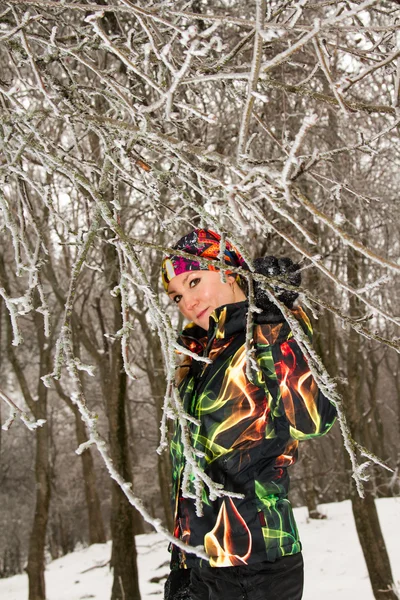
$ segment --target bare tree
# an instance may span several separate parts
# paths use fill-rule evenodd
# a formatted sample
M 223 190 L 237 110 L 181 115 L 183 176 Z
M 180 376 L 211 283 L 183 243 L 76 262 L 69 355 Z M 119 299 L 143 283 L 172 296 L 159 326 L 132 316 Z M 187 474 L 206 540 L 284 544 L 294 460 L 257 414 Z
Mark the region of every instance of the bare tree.
M 50 493 L 49 432 L 48 426 L 44 426 L 36 428 L 36 455 L 35 459 L 36 489 L 35 509 L 29 542 L 28 562 L 26 568 L 29 579 L 29 600 L 45 600 L 45 581 L 44 574 L 45 564 L 44 555 L 47 525 L 49 513 Z M 35 419 L 45 424 L 47 416 L 47 402 L 48 390 L 40 383 L 41 379 L 48 371 L 51 365 L 51 344 L 49 339 L 46 340 L 43 329 L 43 317 L 37 312 L 33 312 L 33 324 L 37 337 L 35 350 L 33 354 L 36 374 L 30 382 L 27 377 L 23 366 L 12 343 L 12 324 L 8 320 L 7 327 L 8 357 L 22 392 L 24 399 Z M 10 294 L 11 290 L 6 272 L 3 255 L 0 253 L 0 281 L 6 293 Z M 33 298 L 34 306 L 39 306 L 35 291 Z
M 187 418 L 173 384 L 176 348 L 176 334 L 148 264 L 158 252 L 157 261 L 180 230 L 198 224 L 214 228 L 238 246 L 250 262 L 249 241 L 253 249 L 274 245 L 301 256 L 303 269 L 317 272 L 320 283 L 319 292 L 307 287 L 302 290 L 304 304 L 325 311 L 348 326 L 347 337 L 328 349 L 334 370 L 336 349 L 358 348 L 360 336 L 400 351 L 396 332 L 400 321 L 381 286 L 394 286 L 398 272 L 398 220 L 390 224 L 390 247 L 382 222 L 392 211 L 398 180 L 399 148 L 395 132 L 399 124 L 400 66 L 397 36 L 399 9 L 396 2 L 330 0 L 318 3 L 257 0 L 244 6 L 222 1 L 212 7 L 199 0 L 189 9 L 187 3 L 131 4 L 56 3 L 51 0 L 8 0 L 3 3 L 0 53 L 6 67 L 0 89 L 3 112 L 1 128 L 2 223 L 14 248 L 16 273 L 27 273 L 29 293 L 17 298 L 2 287 L 0 294 L 11 319 L 14 344 L 20 344 L 21 312 L 27 312 L 27 296 L 37 289 L 38 304 L 29 308 L 42 311 L 46 336 L 52 327 L 58 331 L 54 367 L 44 383 L 69 377 L 69 392 L 87 426 L 88 440 L 80 449 L 95 444 L 120 490 L 147 521 L 171 539 L 158 520 L 153 518 L 129 486 L 130 474 L 125 425 L 122 416 L 128 378 L 135 382 L 134 350 L 142 342 L 130 321 L 138 293 L 148 311 L 139 323 L 141 332 L 152 326 L 159 340 L 159 353 L 149 353 L 157 364 L 162 356 L 165 378 L 160 451 L 167 447 L 167 418 L 179 421 L 185 438 L 186 475 L 196 478 L 199 512 L 203 486 L 209 486 L 215 495 L 225 494 L 198 468 L 187 427 Z M 337 385 L 286 309 L 281 306 L 323 392 L 334 402 L 357 493 L 361 498 L 370 463 L 392 469 L 359 440 L 352 416 L 357 404 L 343 403 Z M 87 327 L 79 329 L 78 309 L 88 272 L 96 268 L 108 273 L 114 260 L 118 263 L 108 286 L 115 298 L 110 320 L 111 332 L 93 325 L 95 313 L 86 310 Z M 105 443 L 86 400 L 81 372 L 93 373 L 93 365 L 107 364 L 106 377 L 99 368 L 98 380 L 107 399 L 110 422 L 110 446 Z M 43 290 L 42 273 L 57 299 L 61 299 L 49 266 L 63 243 L 71 247 L 60 328 L 51 320 Z M 42 235 L 35 216 L 42 205 L 48 209 L 48 237 Z M 133 569 L 133 561 L 115 569 L 114 598 L 125 569 Z M 359 384 L 356 377 L 349 380 L 343 398 L 352 400 Z M 21 181 L 30 191 L 30 202 L 15 196 L 16 184 Z M 167 236 L 150 238 L 147 224 L 153 220 Z M 260 277 L 275 302 L 274 286 L 282 281 Z M 75 352 L 74 339 L 78 335 L 86 353 L 82 360 Z M 354 280 L 349 273 L 362 259 L 365 268 Z M 107 359 L 98 351 L 100 336 L 108 346 Z M 162 391 L 149 377 L 158 403 Z M 250 296 L 249 331 L 254 307 Z M 249 283 L 259 276 L 246 272 Z M 377 181 L 385 181 L 385 190 L 378 189 Z M 377 598 L 380 583 L 372 581 Z M 391 585 L 389 571 L 384 585 Z
M 89 544 L 106 543 L 106 537 L 100 503 L 100 499 L 97 487 L 92 453 L 90 447 L 81 455 L 82 461 L 82 469 L 85 492 L 86 503 L 88 512 L 89 534 Z M 59 382 L 57 380 L 55 383 L 58 394 L 63 400 L 74 414 L 75 418 L 76 439 L 79 446 L 87 442 L 86 430 L 77 406 L 73 403 L 68 395 L 63 390 Z

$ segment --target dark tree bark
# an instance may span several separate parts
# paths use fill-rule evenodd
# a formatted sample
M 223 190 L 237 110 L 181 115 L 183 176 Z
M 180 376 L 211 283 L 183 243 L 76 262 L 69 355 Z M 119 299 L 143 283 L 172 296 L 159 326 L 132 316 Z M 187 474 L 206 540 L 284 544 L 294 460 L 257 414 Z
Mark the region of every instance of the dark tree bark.
M 86 503 L 88 514 L 89 544 L 102 543 L 106 543 L 106 537 L 99 495 L 97 490 L 96 477 L 92 452 L 89 447 L 81 454 L 82 464 L 82 470 Z M 59 395 L 66 403 L 73 413 L 75 417 L 75 427 L 77 442 L 78 446 L 88 441 L 85 426 L 78 408 L 63 391 L 60 384 L 56 381 L 56 388 Z
M 310 519 L 323 519 L 327 517 L 318 510 L 318 493 L 315 484 L 315 477 L 313 469 L 312 451 L 309 447 L 310 442 L 302 447 L 302 463 L 304 471 L 304 482 L 303 491 Z
M 51 494 L 50 479 L 49 440 L 49 427 L 47 423 L 36 430 L 36 451 L 35 460 L 36 494 L 34 518 L 29 541 L 28 561 L 27 570 L 29 581 L 29 600 L 46 600 L 44 575 L 45 567 L 45 553 L 46 533 L 49 514 L 50 498 Z M 48 390 L 41 381 L 41 377 L 48 374 L 51 369 L 51 346 L 44 337 L 42 320 L 37 313 L 35 320 L 37 331 L 39 354 L 39 371 L 37 379 L 37 401 L 33 401 L 30 393 L 24 392 L 25 399 L 36 420 L 47 418 L 47 402 Z M 20 369 L 14 360 L 14 369 L 21 386 L 22 379 Z
M 398 598 L 392 587 L 394 584 L 389 560 L 384 539 L 381 530 L 374 497 L 371 493 L 367 491 L 364 499 L 360 498 L 353 485 L 352 488 L 352 508 L 358 535 L 365 559 L 374 596 L 378 600 L 383 600 L 387 599 L 394 600 Z
M 146 340 L 146 350 L 144 364 L 144 369 L 147 375 L 152 395 L 156 408 L 156 415 L 157 423 L 160 423 L 162 418 L 163 400 L 165 392 L 166 381 L 163 369 L 163 359 L 158 336 L 151 331 L 146 319 L 144 306 L 140 303 L 142 299 L 138 298 L 138 310 L 135 315 L 141 327 L 142 333 Z M 168 452 L 163 452 L 158 458 L 158 476 L 160 492 L 164 511 L 166 525 L 171 533 L 174 528 L 171 500 L 171 470 L 170 457 Z
M 397 595 L 394 590 L 394 582 L 389 558 L 381 529 L 374 498 L 370 489 L 366 486 L 364 499 L 360 498 L 353 484 L 351 490 L 352 509 L 359 539 L 368 570 L 374 597 L 378 600 L 397 600 Z M 344 390 L 346 413 L 351 431 L 355 439 L 362 441 L 363 428 L 361 416 L 362 412 L 362 370 L 364 366 L 362 358 L 361 337 L 352 327 L 349 334 L 347 358 L 347 378 L 348 384 Z M 347 276 L 349 284 L 356 289 L 359 285 L 359 271 L 362 258 L 349 248 L 347 259 Z M 351 294 L 349 310 L 350 316 L 360 318 L 360 305 L 359 300 Z
M 45 600 L 46 596 L 44 575 L 45 565 L 44 555 L 47 525 L 49 512 L 50 495 L 48 453 L 49 447 L 48 430 L 46 426 L 37 430 L 36 437 L 36 452 L 35 463 L 36 485 L 36 495 L 34 519 L 29 541 L 28 564 L 26 570 L 28 574 L 29 582 L 29 600 Z M 35 419 L 46 417 L 46 401 L 42 398 L 41 405 L 35 412 Z M 43 375 L 49 373 L 48 369 Z
M 165 518 L 168 530 L 172 533 L 174 525 L 173 518 L 171 500 L 171 478 L 170 473 L 171 469 L 169 455 L 164 452 L 163 454 L 158 456 L 158 476 Z
M 371 367 L 367 370 L 365 379 L 368 390 L 370 408 L 363 417 L 364 435 L 364 444 L 383 460 L 387 460 L 388 454 L 385 449 L 386 436 L 380 408 L 381 397 L 380 390 L 380 379 L 379 374 L 381 366 L 383 365 L 387 349 L 377 344 L 370 343 L 367 350 Z M 372 474 L 371 479 L 374 489 L 374 497 L 385 497 L 393 495 L 390 485 L 390 477 L 387 471 L 379 467 L 375 467 Z
M 109 423 L 109 432 L 110 454 L 116 469 L 126 481 L 132 481 L 132 477 L 128 446 L 128 432 L 125 405 L 127 401 L 127 376 L 124 369 L 120 340 L 118 338 L 112 341 L 104 336 L 106 318 L 111 321 L 110 325 L 111 331 L 119 331 L 122 327 L 121 304 L 120 298 L 109 296 L 113 299 L 103 309 L 98 296 L 96 306 L 103 346 L 100 351 L 89 329 L 75 310 L 71 317 L 73 332 L 96 363 L 100 374 L 100 383 Z M 114 569 L 114 578 L 112 590 L 112 600 L 140 600 L 136 559 L 136 550 L 134 536 L 144 532 L 142 517 L 131 505 L 118 485 L 112 480 L 111 534 L 113 546 L 111 563 Z M 118 256 L 114 246 L 104 242 L 104 274 L 107 284 L 107 290 L 113 290 L 119 282 Z M 65 297 L 59 284 L 50 259 L 45 272 L 61 305 L 65 306 Z M 94 141 L 92 147 L 97 148 Z
M 89 544 L 106 543 L 106 537 L 99 496 L 97 491 L 96 478 L 94 467 L 93 457 L 90 447 L 81 454 L 85 496 L 88 513 L 89 537 Z M 71 406 L 75 416 L 75 428 L 78 445 L 85 443 L 87 440 L 86 430 L 79 411 L 76 405 Z
M 143 531 L 142 518 L 136 510 L 132 507 L 121 489 L 116 483 L 112 481 L 112 506 L 111 529 L 113 544 L 111 564 L 114 570 L 114 575 L 111 600 L 140 600 L 140 594 L 138 582 L 137 557 L 134 537 L 136 533 Z M 126 481 L 132 481 L 132 475 L 129 457 L 128 438 L 128 431 L 126 419 L 127 383 L 127 377 L 124 367 L 120 339 L 111 342 L 107 340 L 103 363 L 100 367 L 102 378 L 103 397 L 105 398 L 109 425 L 109 437 L 111 456 L 115 467 Z M 106 244 L 104 249 L 105 257 L 105 274 L 111 290 L 118 284 L 118 269 L 117 254 L 114 246 Z M 112 299 L 113 304 L 112 308 L 113 330 L 118 332 L 122 327 L 121 304 L 120 297 Z
M 0 298 L 0 373 L 1 375 L 2 362 L 3 350 L 2 352 L 3 344 L 2 346 L 3 334 L 3 326 L 2 328 L 3 320 L 3 300 L 4 299 Z M 2 418 L 1 401 L 0 403 L 0 459 L 1 461 L 2 433 Z
M 44 573 L 45 567 L 45 554 L 46 533 L 49 511 L 51 490 L 50 483 L 49 434 L 49 427 L 47 422 L 45 425 L 36 429 L 35 475 L 36 479 L 36 488 L 35 511 L 29 541 L 27 572 L 29 581 L 29 600 L 46 600 Z M 45 338 L 43 328 L 43 317 L 35 310 L 33 321 L 37 337 L 37 356 L 32 357 L 38 364 L 38 371 L 35 379 L 36 387 L 35 393 L 36 401 L 30 389 L 29 384 L 12 342 L 13 336 L 11 321 L 7 318 L 7 343 L 8 357 L 22 391 L 25 401 L 36 420 L 47 418 L 47 401 L 48 391 L 40 378 L 51 371 L 51 340 Z M 0 254 L 0 280 L 9 295 L 10 290 L 3 256 Z M 33 302 L 38 302 L 36 297 Z
M 160 490 L 167 527 L 171 533 L 174 528 L 171 501 L 171 469 L 169 453 L 165 451 L 160 455 L 158 455 L 158 475 Z M 157 422 L 160 423 L 162 418 L 162 403 L 165 392 L 165 377 L 156 376 L 153 371 L 153 374 L 149 372 L 148 377 L 153 398 L 155 399 L 156 409 L 156 414 Z M 152 358 L 155 365 L 158 365 L 158 369 L 162 369 L 163 362 L 159 343 L 155 340 L 153 335 L 148 351 L 152 353 Z

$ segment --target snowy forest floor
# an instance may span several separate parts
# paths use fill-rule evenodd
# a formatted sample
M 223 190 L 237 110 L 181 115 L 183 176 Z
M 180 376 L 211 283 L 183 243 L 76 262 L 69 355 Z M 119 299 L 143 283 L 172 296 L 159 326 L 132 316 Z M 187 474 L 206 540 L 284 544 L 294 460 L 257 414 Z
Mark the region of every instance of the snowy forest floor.
M 320 511 L 328 517 L 324 520 L 307 520 L 307 511 L 305 507 L 294 509 L 302 541 L 305 564 L 305 581 L 304 600 L 339 600 L 352 600 L 357 597 L 363 600 L 374 600 L 361 548 L 359 544 L 349 501 L 320 505 Z M 109 600 L 112 582 L 112 576 L 108 563 L 110 557 L 111 543 L 96 545 L 76 551 L 48 564 L 46 571 L 47 600 Z M 159 534 L 151 533 L 137 537 L 138 563 L 142 600 L 150 600 L 156 597 L 162 599 L 163 585 L 168 572 L 169 555 L 166 542 Z M 400 589 L 400 498 L 387 498 L 377 500 L 379 516 L 391 562 L 395 582 Z M 28 596 L 28 581 L 26 574 L 0 580 L 0 600 L 26 600 Z

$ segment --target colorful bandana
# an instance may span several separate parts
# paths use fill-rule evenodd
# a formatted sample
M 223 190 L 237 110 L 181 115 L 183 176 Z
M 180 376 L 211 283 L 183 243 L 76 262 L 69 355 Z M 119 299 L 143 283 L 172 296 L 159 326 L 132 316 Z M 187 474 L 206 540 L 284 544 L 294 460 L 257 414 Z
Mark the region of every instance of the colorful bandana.
M 220 249 L 220 235 L 210 230 L 200 229 L 196 229 L 191 232 L 180 239 L 173 247 L 199 257 L 218 260 Z M 219 269 L 212 264 L 204 265 L 195 260 L 176 255 L 171 255 L 164 258 L 161 270 L 162 280 L 165 291 L 167 291 L 169 282 L 176 276 L 188 271 L 205 270 L 218 271 Z M 240 253 L 233 245 L 226 241 L 226 246 L 224 254 L 224 259 L 227 264 L 233 267 L 248 267 Z

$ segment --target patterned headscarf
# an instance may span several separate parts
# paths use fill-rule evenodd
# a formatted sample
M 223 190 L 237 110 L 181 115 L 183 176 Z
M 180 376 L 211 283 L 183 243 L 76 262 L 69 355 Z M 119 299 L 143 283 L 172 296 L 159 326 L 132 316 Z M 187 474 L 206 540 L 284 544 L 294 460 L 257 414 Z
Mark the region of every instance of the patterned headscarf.
M 173 247 L 174 248 L 191 254 L 199 257 L 218 260 L 220 249 L 220 235 L 210 230 L 200 229 L 195 229 L 180 239 Z M 184 257 L 176 255 L 171 255 L 164 258 L 161 270 L 162 280 L 165 291 L 167 291 L 169 282 L 176 276 L 188 271 L 203 270 L 219 271 L 218 267 L 211 264 L 204 265 L 197 261 Z M 224 256 L 225 263 L 234 267 L 242 267 L 246 268 L 246 264 L 239 251 L 226 240 Z

